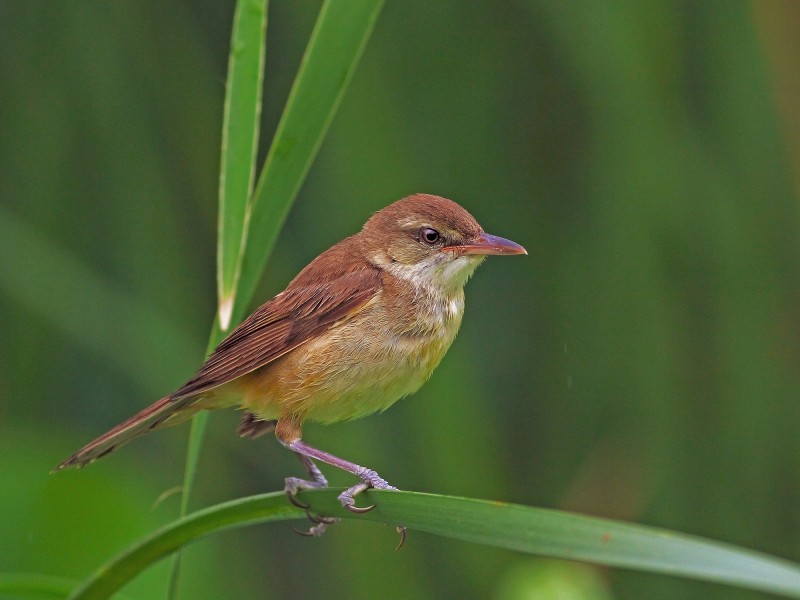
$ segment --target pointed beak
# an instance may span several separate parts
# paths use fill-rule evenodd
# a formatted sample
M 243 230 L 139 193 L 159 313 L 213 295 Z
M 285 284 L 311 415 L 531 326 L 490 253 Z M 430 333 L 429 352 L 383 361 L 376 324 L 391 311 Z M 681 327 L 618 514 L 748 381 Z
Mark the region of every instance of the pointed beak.
M 497 236 L 485 233 L 483 233 L 475 239 L 461 245 L 443 247 L 442 251 L 452 251 L 460 254 L 479 255 L 517 255 L 522 254 L 527 255 L 527 251 L 520 245 L 510 240 Z

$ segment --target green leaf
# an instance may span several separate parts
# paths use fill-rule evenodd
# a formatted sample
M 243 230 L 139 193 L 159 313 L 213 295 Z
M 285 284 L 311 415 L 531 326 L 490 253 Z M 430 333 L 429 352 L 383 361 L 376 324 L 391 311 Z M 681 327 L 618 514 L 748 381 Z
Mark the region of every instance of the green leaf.
M 411 528 L 456 539 L 556 558 L 585 561 L 593 564 L 667 574 L 727 584 L 800 598 L 800 565 L 767 555 L 727 544 L 668 530 L 548 509 L 474 499 L 417 493 L 380 492 L 375 510 L 366 514 L 366 518 L 373 521 L 402 523 Z M 336 516 L 344 516 L 335 499 L 321 495 L 319 501 L 315 498 L 312 507 L 324 514 L 336 512 Z M 372 502 L 365 498 L 364 504 Z
M 256 166 L 260 114 L 262 103 L 263 74 L 266 42 L 267 0 L 238 0 L 235 10 L 229 56 L 221 145 L 219 192 L 217 267 L 218 308 L 208 347 L 209 352 L 219 343 L 231 324 L 232 313 L 236 298 L 243 257 L 248 237 L 252 192 Z M 180 515 L 186 516 L 207 421 L 207 414 L 200 414 L 193 418 L 189 439 L 181 498 Z M 175 557 L 170 575 L 168 597 L 176 598 L 180 571 L 180 554 Z
M 284 493 L 280 492 L 235 500 L 202 510 L 169 524 L 127 549 L 98 570 L 69 596 L 70 600 L 106 599 L 148 566 L 191 542 L 212 533 L 246 525 L 272 521 L 305 518 L 305 512 L 288 503 Z
M 250 227 L 252 231 L 244 257 L 236 305 L 233 313 L 236 319 L 241 318 L 253 294 L 269 255 L 290 208 L 338 107 L 379 14 L 384 0 L 326 0 L 319 15 L 273 140 L 253 197 Z
M 197 470 L 203 440 L 208 421 L 208 413 L 200 412 L 192 418 L 187 449 L 187 454 L 181 491 L 179 514 L 181 518 L 185 517 L 189 510 L 189 503 Z M 181 568 L 181 555 L 178 551 L 171 566 L 167 589 L 167 599 L 172 600 L 178 597 L 178 590 Z M 210 342 L 215 343 L 213 335 Z
M 382 4 L 382 0 L 327 0 L 322 8 L 277 130 L 244 225 L 255 230 L 255 235 L 242 237 L 247 241 L 241 273 L 238 279 L 238 291 L 233 294 L 232 322 L 240 321 L 256 287 L 269 254 L 291 204 L 313 159 L 354 70 Z M 193 418 L 184 480 L 181 515 L 185 515 L 195 473 L 207 417 L 204 412 Z M 209 341 L 209 352 L 225 337 L 217 318 Z
M 253 149 L 245 147 L 248 138 L 239 130 L 240 156 L 227 155 L 232 152 L 233 128 L 257 117 L 260 100 L 258 93 L 233 93 L 233 85 L 247 85 L 246 74 L 253 72 L 234 60 L 241 48 L 248 47 L 251 52 L 255 51 L 256 22 L 262 15 L 252 8 L 254 0 L 239 0 L 231 46 L 220 191 L 218 274 L 219 310 L 210 338 L 209 352 L 222 340 L 229 324 L 239 322 L 244 315 L 281 227 L 340 102 L 382 6 L 382 0 L 325 0 L 279 124 L 257 187 L 251 200 L 245 204 L 241 197 L 228 194 L 239 193 L 245 172 L 250 187 L 252 172 Z M 193 417 L 186 463 L 180 515 L 186 515 L 208 416 L 202 413 Z M 170 597 L 175 597 L 180 563 L 176 557 L 170 581 Z M 228 190 L 226 168 L 239 174 L 238 187 Z M 258 90 L 261 86 L 262 57 L 258 63 Z M 263 31 L 259 29 L 260 41 L 264 43 Z
M 262 88 L 266 38 L 267 0 L 241 0 L 236 4 L 228 65 L 228 70 L 223 122 L 219 187 L 218 245 L 217 251 L 218 317 L 222 330 L 229 329 L 240 274 L 242 257 L 247 241 L 249 214 L 249 204 L 255 176 L 260 114 L 262 103 Z
M 800 598 L 800 566 L 774 557 L 729 545 L 671 531 L 547 509 L 480 500 L 409 492 L 365 492 L 362 501 L 364 505 L 374 502 L 378 505 L 372 512 L 356 515 L 343 509 L 336 499 L 339 489 L 300 493 L 302 501 L 310 503 L 315 513 L 344 518 L 360 518 L 383 523 L 401 523 L 411 529 L 462 540 L 544 556 L 590 562 L 594 564 L 667 574 L 721 583 Z M 304 513 L 287 502 L 283 493 L 273 493 L 235 500 L 202 510 L 168 525 L 134 545 L 102 567 L 69 597 L 73 600 L 95 600 L 108 597 L 149 565 L 184 545 L 218 531 L 271 521 L 305 518 Z

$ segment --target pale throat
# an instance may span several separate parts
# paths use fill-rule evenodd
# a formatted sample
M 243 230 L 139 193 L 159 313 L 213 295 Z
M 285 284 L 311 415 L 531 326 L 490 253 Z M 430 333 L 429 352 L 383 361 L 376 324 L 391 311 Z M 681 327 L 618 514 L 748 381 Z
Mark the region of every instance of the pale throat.
M 414 287 L 417 298 L 432 302 L 435 315 L 439 320 L 460 322 L 464 307 L 464 297 L 463 288 L 474 271 L 486 257 L 477 255 L 464 255 L 457 257 L 442 253 L 432 255 L 416 263 L 406 264 L 388 259 L 378 255 L 373 256 L 373 261 L 395 277 L 408 282 Z

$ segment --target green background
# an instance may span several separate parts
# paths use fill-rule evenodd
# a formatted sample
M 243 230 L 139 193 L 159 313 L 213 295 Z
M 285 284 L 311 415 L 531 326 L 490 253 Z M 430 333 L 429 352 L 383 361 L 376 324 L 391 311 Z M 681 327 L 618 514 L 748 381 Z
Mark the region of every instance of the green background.
M 374 468 L 402 489 L 487 498 L 559 508 L 673 528 L 800 560 L 800 261 L 798 255 L 800 11 L 792 1 L 615 2 L 414 2 L 388 2 L 273 255 L 257 298 L 267 300 L 316 254 L 358 229 L 369 214 L 405 194 L 422 191 L 452 197 L 473 213 L 487 230 L 524 244 L 530 257 L 489 259 L 469 285 L 463 332 L 427 387 L 381 416 L 325 428 L 309 424 L 307 442 Z M 160 495 L 181 483 L 188 426 L 152 435 L 84 471 L 47 475 L 50 468 L 92 438 L 183 382 L 200 362 L 215 306 L 216 196 L 222 104 L 233 3 L 208 0 L 182 3 L 6 2 L 0 9 L 0 569 L 83 577 L 118 550 L 177 515 L 178 495 Z M 181 597 L 556 598 L 551 587 L 572 587 L 567 598 L 759 598 L 759 594 L 664 577 L 555 563 L 411 532 L 406 548 L 396 554 L 394 529 L 349 520 L 316 541 L 299 538 L 283 523 L 226 533 L 187 549 Z M 271 438 L 242 441 L 234 435 L 237 413 L 215 413 L 199 467 L 194 507 L 282 487 L 283 476 L 300 473 L 299 463 Z M 266 150 L 320 4 L 275 0 L 270 6 L 262 146 Z M 133 598 L 163 597 L 167 564 L 154 568 L 125 589 Z M 327 469 L 334 486 L 353 480 Z

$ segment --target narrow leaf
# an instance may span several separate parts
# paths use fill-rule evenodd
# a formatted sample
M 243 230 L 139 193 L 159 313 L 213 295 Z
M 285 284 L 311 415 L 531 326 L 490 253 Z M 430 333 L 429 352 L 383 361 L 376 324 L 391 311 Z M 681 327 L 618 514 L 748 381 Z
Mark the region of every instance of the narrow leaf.
M 343 509 L 336 499 L 339 490 L 328 490 L 301 493 L 300 499 L 311 504 L 313 513 L 344 518 L 361 518 L 382 523 L 401 523 L 409 528 L 447 537 L 549 557 L 584 561 L 596 564 L 687 577 L 800 598 L 800 566 L 768 555 L 680 533 L 644 526 L 546 509 L 481 500 L 408 492 L 366 492 L 362 504 L 378 504 L 372 512 L 356 515 Z M 289 504 L 282 492 L 234 500 L 208 508 L 168 525 L 128 549 L 100 569 L 70 597 L 74 600 L 105 599 L 149 565 L 186 544 L 214 532 L 270 521 L 305 518 L 304 513 Z
M 236 224 L 241 220 L 242 231 L 239 241 L 238 262 L 234 261 L 233 273 L 229 288 L 223 277 L 229 273 L 223 260 L 230 261 L 232 254 L 225 254 L 220 250 L 218 272 L 220 294 L 218 315 L 209 341 L 209 350 L 213 349 L 222 339 L 230 323 L 237 323 L 243 317 L 284 220 L 334 115 L 378 15 L 383 0 L 325 0 L 274 138 L 256 190 L 241 219 L 227 216 L 228 208 L 222 205 L 223 184 L 221 179 L 220 234 L 220 248 L 229 246 L 221 239 L 231 226 L 236 236 Z M 184 477 L 181 516 L 186 514 L 208 415 L 201 413 L 193 418 Z M 170 598 L 175 596 L 180 564 L 178 558 L 174 563 L 170 584 Z M 226 122 L 233 121 L 236 107 L 232 104 L 226 110 Z M 232 43 L 231 56 L 236 53 L 237 43 Z M 237 11 L 246 4 L 248 0 L 240 0 Z M 231 223 L 222 225 L 226 218 Z M 238 37 L 234 30 L 233 40 Z
M 287 502 L 284 492 L 280 492 L 235 500 L 199 511 L 165 526 L 124 551 L 98 570 L 69 596 L 70 600 L 98 600 L 108 598 L 148 566 L 193 541 L 212 533 L 246 525 L 279 520 L 304 519 L 306 513 Z
M 800 598 L 800 565 L 761 553 L 702 538 L 668 530 L 548 509 L 465 498 L 415 493 L 400 493 L 382 492 L 377 498 L 377 509 L 365 515 L 367 519 L 380 522 L 400 522 L 412 528 L 447 537 L 549 557 L 583 561 L 600 565 L 673 575 L 721 583 Z M 320 494 L 320 502 L 314 501 L 312 508 L 324 514 L 335 511 L 337 517 L 342 512 L 335 499 Z
M 254 194 L 250 224 L 251 232 L 243 262 L 238 294 L 233 311 L 235 321 L 240 319 L 249 303 L 279 232 L 344 94 L 381 9 L 384 0 L 326 0 L 320 13 L 271 146 Z
M 379 12 L 383 0 L 327 0 L 322 9 L 291 92 L 251 204 L 250 217 L 244 223 L 256 229 L 248 238 L 242 271 L 238 281 L 239 291 L 233 297 L 232 322 L 238 322 L 243 316 L 287 212 L 313 159 L 341 98 Z M 199 456 L 207 415 L 202 412 L 193 418 L 184 480 L 181 515 L 185 515 Z M 224 338 L 224 332 L 220 320 L 216 318 L 209 344 L 209 352 Z
M 217 345 L 230 325 L 247 238 L 251 197 L 255 175 L 262 95 L 268 0 L 239 0 L 236 5 L 230 47 L 221 141 L 217 261 L 218 309 L 209 342 L 209 351 Z M 206 413 L 193 417 L 189 440 L 181 498 L 180 516 L 187 514 L 207 419 Z M 169 578 L 168 598 L 176 598 L 180 572 L 180 555 L 177 554 L 173 563 Z
M 265 52 L 267 0 L 240 0 L 236 5 L 229 58 L 223 121 L 219 186 L 218 253 L 217 259 L 218 305 L 219 321 L 223 331 L 229 327 L 240 272 L 242 255 L 247 242 L 248 220 L 248 206 L 253 188 L 262 97 L 263 68 Z

